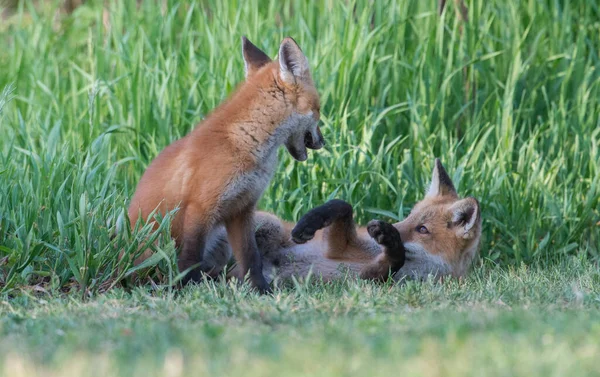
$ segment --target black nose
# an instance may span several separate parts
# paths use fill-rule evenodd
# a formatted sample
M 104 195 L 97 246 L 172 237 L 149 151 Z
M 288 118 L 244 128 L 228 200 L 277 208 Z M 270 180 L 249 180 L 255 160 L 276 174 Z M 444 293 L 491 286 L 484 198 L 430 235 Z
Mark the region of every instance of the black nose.
M 309 147 L 309 148 L 313 145 L 313 141 L 312 134 L 309 132 L 311 131 L 307 131 L 304 138 L 305 146 Z
M 304 138 L 305 146 L 310 149 L 318 149 L 322 148 L 325 144 L 324 140 L 319 131 L 318 134 L 318 138 L 316 141 L 313 137 L 312 133 L 309 131 L 307 131 Z

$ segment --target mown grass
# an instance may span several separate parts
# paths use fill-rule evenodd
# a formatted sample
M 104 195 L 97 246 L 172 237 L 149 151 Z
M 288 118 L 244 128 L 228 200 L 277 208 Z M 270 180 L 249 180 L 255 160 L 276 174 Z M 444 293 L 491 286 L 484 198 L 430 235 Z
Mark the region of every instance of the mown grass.
M 144 1 L 138 10 L 134 1 L 89 1 L 70 15 L 53 12 L 60 4 L 49 2 L 26 3 L 9 19 L 0 19 L 0 349 L 0 370 L 9 375 L 183 375 L 212 373 L 226 375 L 584 375 L 597 373 L 598 338 L 600 223 L 600 93 L 599 82 L 600 8 L 591 2 L 468 0 L 468 20 L 458 16 L 451 1 L 439 16 L 436 1 L 367 0 L 295 2 L 260 0 L 212 2 Z M 329 198 L 338 197 L 354 204 L 361 223 L 376 217 L 401 219 L 424 192 L 435 157 L 441 157 L 461 194 L 474 196 L 481 201 L 483 220 L 482 258 L 467 279 L 392 287 L 351 280 L 331 285 L 300 283 L 292 288 L 277 288 L 273 297 L 258 297 L 242 287 L 213 283 L 172 291 L 167 285 L 178 273 L 172 267 L 175 253 L 162 228 L 159 243 L 157 286 L 130 290 L 111 289 L 119 250 L 134 251 L 150 234 L 148 227 L 122 231 L 111 241 L 142 171 L 165 145 L 187 133 L 244 78 L 239 39 L 243 33 L 274 57 L 280 40 L 288 34 L 297 40 L 309 58 L 322 99 L 322 129 L 329 146 L 299 164 L 282 151 L 279 170 L 259 206 L 291 221 Z
M 402 375 L 451 376 L 532 376 L 597 375 L 600 329 L 597 318 L 600 301 L 600 273 L 587 262 L 575 259 L 563 265 L 545 269 L 523 267 L 504 270 L 492 265 L 479 269 L 463 281 L 450 280 L 440 284 L 412 282 L 401 288 L 351 280 L 332 285 L 298 285 L 295 289 L 277 290 L 274 296 L 260 297 L 236 286 L 216 284 L 188 288 L 174 293 L 138 289 L 128 293 L 116 289 L 87 302 L 48 295 L 23 296 L 0 304 L 0 372 L 8 376 L 186 376 L 191 375 L 258 376 L 379 376 Z

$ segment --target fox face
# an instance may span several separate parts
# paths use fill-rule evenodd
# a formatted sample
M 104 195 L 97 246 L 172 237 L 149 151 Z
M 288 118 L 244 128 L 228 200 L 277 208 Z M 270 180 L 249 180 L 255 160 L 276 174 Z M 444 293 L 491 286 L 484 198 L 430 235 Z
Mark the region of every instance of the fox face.
M 479 203 L 475 198 L 469 197 L 462 199 L 458 196 L 451 180 L 440 161 L 436 159 L 430 188 L 423 200 L 417 203 L 409 215 L 402 221 L 394 225 L 400 234 L 406 251 L 405 265 L 396 273 L 396 278 L 407 277 L 422 279 L 430 275 L 437 277 L 446 275 L 463 276 L 478 251 L 481 232 L 481 219 Z
M 250 42 L 247 38 L 243 37 L 243 52 L 245 64 L 247 81 L 262 81 L 263 87 L 267 87 L 272 99 L 272 107 L 285 107 L 286 116 L 276 128 L 269 131 L 278 135 L 293 158 L 299 161 L 307 160 L 307 148 L 314 149 L 321 149 L 324 145 L 324 140 L 318 125 L 320 118 L 320 99 L 310 73 L 308 60 L 296 42 L 290 37 L 285 38 L 280 45 L 278 56 L 275 60 L 271 60 L 266 54 Z M 263 85 L 266 80 L 268 85 Z

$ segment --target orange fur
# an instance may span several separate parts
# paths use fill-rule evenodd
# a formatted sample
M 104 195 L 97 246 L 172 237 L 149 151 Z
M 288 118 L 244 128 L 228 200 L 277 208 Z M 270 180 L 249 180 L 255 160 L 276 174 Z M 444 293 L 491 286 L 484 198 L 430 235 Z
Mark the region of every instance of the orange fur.
M 204 242 L 209 233 L 219 224 L 225 224 L 236 258 L 242 266 L 243 274 L 250 270 L 253 284 L 266 291 L 262 271 L 255 271 L 261 263 L 256 261 L 257 250 L 246 237 L 252 230 L 252 215 L 256 203 L 269 182 L 276 166 L 277 149 L 283 143 L 297 160 L 306 160 L 306 148 L 319 149 L 323 143 L 317 124 L 319 117 L 319 98 L 308 70 L 307 60 L 292 38 L 285 38 L 280 47 L 279 59 L 273 61 L 243 37 L 243 53 L 246 66 L 247 78 L 225 103 L 218 107 L 188 135 L 165 148 L 149 166 L 140 181 L 129 207 L 129 218 L 133 225 L 140 217 L 145 220 L 157 207 L 162 214 L 179 207 L 172 222 L 171 233 L 181 251 L 179 259 L 180 271 L 202 263 Z

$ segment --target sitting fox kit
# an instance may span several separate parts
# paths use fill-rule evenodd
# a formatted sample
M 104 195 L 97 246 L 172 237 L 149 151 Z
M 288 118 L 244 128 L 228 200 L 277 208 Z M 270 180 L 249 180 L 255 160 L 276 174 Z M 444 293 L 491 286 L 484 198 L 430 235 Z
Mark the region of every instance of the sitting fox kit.
M 261 212 L 256 213 L 257 230 L 255 234 L 259 250 L 263 256 L 265 275 L 282 280 L 305 277 L 311 274 L 326 281 L 339 279 L 349 275 L 356 275 L 363 279 L 382 281 L 392 277 L 396 280 L 411 279 L 439 278 L 445 276 L 459 277 L 465 275 L 478 251 L 481 232 L 481 220 L 479 204 L 475 197 L 460 198 L 440 161 L 436 158 L 430 187 L 424 199 L 415 205 L 412 211 L 403 221 L 393 224 L 377 220 L 371 221 L 366 228 L 357 228 L 353 220 L 353 207 L 342 200 L 332 200 L 310 211 L 295 225 L 283 222 L 272 214 Z M 226 243 L 214 243 L 208 252 L 215 273 L 221 271 L 227 262 L 230 252 Z M 231 272 L 232 276 L 240 277 L 243 271 L 236 268 Z
M 191 280 L 198 281 L 203 271 L 207 271 L 212 267 L 204 258 L 206 244 L 211 244 L 216 230 L 221 234 L 225 227 L 228 240 L 242 277 L 248 273 L 251 283 L 261 292 L 269 291 L 269 286 L 264 276 L 261 258 L 256 245 L 253 220 L 255 206 L 272 177 L 277 164 L 277 150 L 280 145 L 285 145 L 290 154 L 299 162 L 307 159 L 307 148 L 320 149 L 324 143 L 318 124 L 320 113 L 319 97 L 311 77 L 307 58 L 293 39 L 285 38 L 280 45 L 278 57 L 275 62 L 243 36 L 242 49 L 245 65 L 246 79 L 229 99 L 218 107 L 188 135 L 165 148 L 148 167 L 141 179 L 131 202 L 128 212 L 131 224 L 135 224 L 140 215 L 145 221 L 156 208 L 161 214 L 179 207 L 172 221 L 171 234 L 179 250 L 178 265 L 181 272 L 190 269 L 183 282 Z M 136 265 L 149 256 L 150 251 L 146 251 L 137 261 Z

